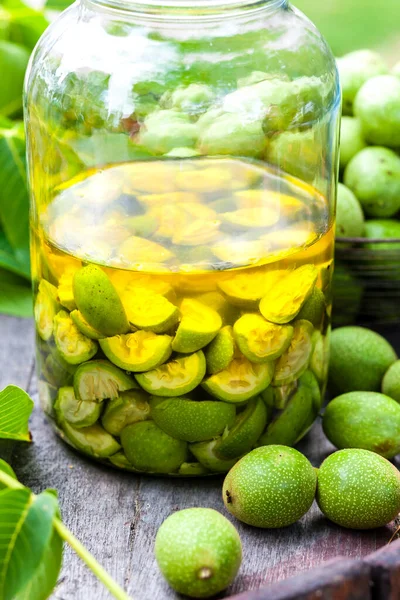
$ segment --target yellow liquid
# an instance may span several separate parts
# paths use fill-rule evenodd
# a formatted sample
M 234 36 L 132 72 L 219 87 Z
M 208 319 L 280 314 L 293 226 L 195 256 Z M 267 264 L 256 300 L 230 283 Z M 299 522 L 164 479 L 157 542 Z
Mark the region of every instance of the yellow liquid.
M 245 313 L 258 313 L 264 283 L 272 272 L 279 272 L 279 281 L 304 265 L 312 265 L 316 273 L 316 286 L 324 295 L 325 306 L 313 328 L 324 339 L 329 326 L 330 304 L 330 286 L 333 252 L 333 229 L 326 200 L 312 187 L 265 166 L 227 158 L 223 159 L 191 159 L 122 164 L 84 173 L 56 190 L 51 201 L 40 209 L 37 228 L 33 230 L 33 267 L 36 281 L 46 280 L 58 289 L 58 300 L 66 312 L 76 309 L 72 287 L 74 273 L 87 264 L 98 264 L 108 276 L 120 298 L 138 288 L 149 290 L 180 308 L 184 299 L 195 299 L 219 313 L 223 326 L 232 325 Z M 58 358 L 53 338 L 39 339 L 39 371 L 49 396 L 54 398 L 60 387 L 72 384 L 75 367 Z M 292 277 L 285 294 L 292 302 L 304 282 Z M 222 400 L 205 392 L 201 384 L 189 392 L 194 399 Z M 70 439 L 71 443 L 88 454 L 97 456 L 94 449 Z M 298 432 L 300 438 L 317 414 L 308 415 Z M 326 365 L 322 364 L 319 383 L 323 393 Z M 151 472 L 161 472 L 157 465 L 153 468 L 150 464 L 138 469 Z M 188 444 L 187 463 L 197 462 Z M 185 468 L 174 468 L 170 474 L 185 474 Z M 177 322 L 166 333 L 172 337 L 176 334 Z M 111 460 L 112 464 L 129 468 L 118 459 Z M 275 400 L 274 407 L 284 411 L 284 406 Z M 237 414 L 246 404 L 237 402 Z M 290 383 L 294 391 L 298 382 L 298 378 Z M 93 358 L 104 357 L 100 351 Z M 241 355 L 237 347 L 235 357 Z M 213 471 L 208 464 L 206 472 Z M 310 354 L 308 366 L 313 362 Z

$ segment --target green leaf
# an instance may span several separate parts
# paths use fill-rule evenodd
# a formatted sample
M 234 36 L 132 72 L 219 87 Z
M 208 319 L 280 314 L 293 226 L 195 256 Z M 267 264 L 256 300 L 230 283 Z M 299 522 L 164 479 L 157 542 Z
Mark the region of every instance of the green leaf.
M 14 600 L 45 600 L 49 597 L 57 582 L 62 563 L 63 541 L 55 530 L 47 547 L 44 552 L 41 563 L 24 589 L 21 590 L 14 598 Z
M 0 313 L 14 316 L 27 318 L 32 317 L 33 311 L 32 291 L 31 286 L 26 280 L 12 273 L 0 269 Z
M 28 421 L 33 408 L 33 402 L 27 393 L 17 386 L 9 385 L 0 392 L 0 439 L 10 439 L 22 441 L 31 441 L 28 426 Z
M 0 470 L 9 476 L 15 479 L 17 479 L 16 474 L 8 463 L 2 459 L 0 459 Z M 5 486 L 0 480 L 0 490 L 4 490 L 7 486 Z
M 2 0 L 0 10 L 0 27 L 4 32 L 2 38 L 24 46 L 31 50 L 33 49 L 42 34 L 48 26 L 48 21 L 42 13 L 28 6 L 21 0 Z
M 29 275 L 29 204 L 25 157 L 25 142 L 21 134 L 19 125 L 11 129 L 0 129 L 0 220 L 5 235 L 15 254 L 15 258 L 20 265 L 24 274 Z
M 58 513 L 58 502 L 52 493 L 44 492 L 38 496 L 33 496 L 29 489 L 24 488 L 16 490 L 5 490 L 0 493 L 0 599 L 5 600 L 14 600 L 16 595 L 24 590 L 40 567 L 54 534 L 53 519 Z M 46 564 L 46 574 L 48 569 Z
M 0 267 L 8 270 L 29 280 L 29 272 L 26 271 L 26 267 L 20 264 L 15 255 L 14 251 L 6 237 L 4 231 L 0 228 Z M 1 219 L 1 213 L 0 215 L 0 221 Z M 1 178 L 1 172 L 0 175 Z

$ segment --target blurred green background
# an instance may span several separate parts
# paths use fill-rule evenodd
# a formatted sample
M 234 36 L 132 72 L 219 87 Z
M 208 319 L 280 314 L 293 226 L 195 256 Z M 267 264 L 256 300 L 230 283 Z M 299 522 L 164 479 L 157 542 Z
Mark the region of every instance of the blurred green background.
M 331 46 L 335 55 L 340 56 L 352 50 L 363 48 L 375 48 L 382 52 L 392 65 L 400 56 L 400 0 L 294 0 L 292 3 L 301 10 L 311 19 L 324 35 Z

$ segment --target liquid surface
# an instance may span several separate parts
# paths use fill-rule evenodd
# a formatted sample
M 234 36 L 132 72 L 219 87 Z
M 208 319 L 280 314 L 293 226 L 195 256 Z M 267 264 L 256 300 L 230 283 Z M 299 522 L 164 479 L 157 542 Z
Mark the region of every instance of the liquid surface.
M 128 163 L 85 173 L 56 190 L 53 198 L 39 216 L 40 229 L 33 232 L 33 264 L 37 286 L 35 306 L 39 350 L 38 359 L 47 412 L 54 419 L 68 441 L 83 452 L 121 468 L 156 473 L 195 475 L 227 471 L 235 461 L 258 444 L 273 443 L 294 444 L 307 430 L 315 418 L 325 386 L 328 351 L 333 235 L 326 200 L 310 186 L 255 162 L 230 159 L 187 159 Z

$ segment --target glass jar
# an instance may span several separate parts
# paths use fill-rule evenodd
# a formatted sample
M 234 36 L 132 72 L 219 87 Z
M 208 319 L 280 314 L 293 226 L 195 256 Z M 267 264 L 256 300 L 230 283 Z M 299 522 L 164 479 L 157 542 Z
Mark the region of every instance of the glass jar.
M 37 44 L 27 78 L 25 101 L 30 186 L 32 198 L 32 256 L 37 334 L 37 358 L 41 404 L 64 440 L 83 453 L 114 466 L 133 471 L 186 476 L 226 472 L 243 455 L 259 444 L 295 444 L 310 428 L 321 405 L 327 375 L 340 96 L 334 57 L 315 27 L 285 0 L 168 0 L 162 5 L 156 0 L 81 0 L 61 15 Z

